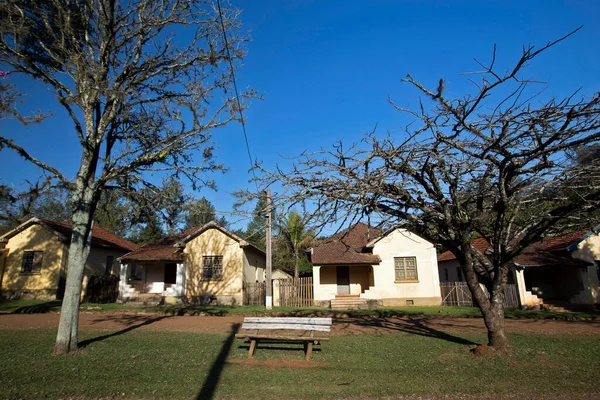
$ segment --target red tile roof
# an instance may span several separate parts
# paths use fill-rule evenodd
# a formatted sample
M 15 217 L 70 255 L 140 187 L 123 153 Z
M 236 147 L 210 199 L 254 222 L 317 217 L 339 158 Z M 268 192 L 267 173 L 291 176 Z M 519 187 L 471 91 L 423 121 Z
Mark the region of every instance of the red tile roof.
M 380 230 L 369 226 L 363 223 L 357 223 L 356 225 L 340 232 L 328 239 L 323 240 L 312 249 L 311 260 L 314 265 L 341 264 L 378 264 L 382 261 L 377 255 L 367 252 L 365 248 L 368 243 L 381 234 Z
M 581 264 L 580 261 L 572 259 L 567 253 L 567 247 L 581 239 L 589 230 L 581 230 L 576 231 L 547 237 L 538 242 L 534 243 L 528 247 L 515 259 L 515 263 L 525 266 L 538 266 L 554 264 L 558 262 L 569 264 Z M 481 251 L 488 254 L 493 250 L 490 245 L 484 238 L 478 238 L 472 241 L 472 245 Z M 438 256 L 438 262 L 454 260 L 457 258 L 450 251 L 446 251 Z
M 138 249 L 139 246 L 97 225 L 95 225 L 92 232 L 92 247 L 115 248 L 130 251 Z M 60 222 L 39 218 L 40 221 L 52 229 L 64 236 L 69 240 L 70 240 L 72 232 L 71 221 L 66 221 Z
M 485 253 L 491 251 L 491 247 L 485 238 L 477 238 L 471 242 L 473 247 L 477 248 L 480 252 Z M 444 252 L 438 256 L 438 262 L 443 261 L 455 260 L 456 258 L 452 252 L 448 250 Z
M 194 227 L 172 236 L 166 237 L 154 242 L 145 245 L 127 254 L 120 258 L 120 262 L 151 261 L 183 261 L 183 248 L 174 245 L 188 236 L 193 234 L 203 227 Z
M 191 228 L 184 231 L 178 234 L 164 238 L 152 243 L 146 244 L 137 250 L 127 254 L 120 258 L 121 263 L 131 262 L 158 261 L 168 261 L 172 262 L 184 260 L 183 249 L 186 243 L 201 234 L 208 229 L 217 229 L 237 241 L 242 247 L 251 249 L 264 255 L 263 251 L 247 242 L 242 238 L 222 227 L 212 221 L 202 226 Z

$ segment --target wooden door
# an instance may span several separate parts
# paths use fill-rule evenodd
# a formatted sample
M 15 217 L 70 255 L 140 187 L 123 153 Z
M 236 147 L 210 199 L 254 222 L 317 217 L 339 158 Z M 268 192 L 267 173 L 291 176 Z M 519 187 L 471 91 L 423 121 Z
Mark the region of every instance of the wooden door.
M 336 267 L 337 283 L 337 295 L 350 295 L 350 283 L 349 268 L 347 265 L 342 267 Z

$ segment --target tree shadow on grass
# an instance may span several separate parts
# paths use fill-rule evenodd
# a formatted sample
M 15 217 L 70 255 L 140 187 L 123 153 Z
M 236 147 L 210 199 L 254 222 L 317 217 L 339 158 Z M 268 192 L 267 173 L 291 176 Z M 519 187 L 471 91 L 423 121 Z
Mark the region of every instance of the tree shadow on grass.
M 221 376 L 226 360 L 235 339 L 236 334 L 240 328 L 241 324 L 237 323 L 233 324 L 229 335 L 224 342 L 218 355 L 214 361 L 209 372 L 204 381 L 201 389 L 196 398 L 196 400 L 209 400 L 213 398 Z
M 144 318 L 141 322 L 134 325 L 131 325 L 121 330 L 89 339 L 84 340 L 79 343 L 79 347 L 83 348 L 93 343 L 105 340 L 109 338 L 119 336 L 126 333 L 130 332 L 134 330 L 151 324 L 166 318 L 171 318 L 168 316 L 160 316 L 152 318 Z
M 25 306 L 20 307 L 11 312 L 13 314 L 32 314 L 47 313 L 52 311 L 56 311 L 61 305 L 63 301 L 50 301 L 42 303 Z
M 346 329 L 351 329 L 351 325 L 356 325 L 360 327 L 372 328 L 383 331 L 387 330 L 392 331 L 397 331 L 432 338 L 439 339 L 462 345 L 479 345 L 470 340 L 433 328 L 427 324 L 429 319 L 424 317 L 410 317 L 393 319 L 373 317 L 364 317 L 360 318 L 339 319 L 335 321 L 338 326 L 338 330 L 342 332 Z M 451 327 L 449 324 L 445 326 Z

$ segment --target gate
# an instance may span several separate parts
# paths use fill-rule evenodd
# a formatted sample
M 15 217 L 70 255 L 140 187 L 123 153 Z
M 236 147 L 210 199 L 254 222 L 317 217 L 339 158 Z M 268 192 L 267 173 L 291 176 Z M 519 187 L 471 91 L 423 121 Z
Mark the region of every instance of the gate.
M 441 282 L 440 286 L 443 303 L 444 306 L 477 306 L 474 302 L 470 291 L 466 282 Z M 515 308 L 519 306 L 516 285 L 514 284 L 507 284 L 505 289 L 504 306 L 506 308 Z M 486 288 L 483 285 L 482 287 L 489 299 L 489 294 Z
M 296 280 L 292 279 L 278 279 L 279 293 L 279 300 L 280 306 L 289 307 L 313 307 L 313 282 L 312 277 L 304 277 Z
M 264 306 L 266 297 L 266 282 L 243 282 L 243 305 L 260 305 Z

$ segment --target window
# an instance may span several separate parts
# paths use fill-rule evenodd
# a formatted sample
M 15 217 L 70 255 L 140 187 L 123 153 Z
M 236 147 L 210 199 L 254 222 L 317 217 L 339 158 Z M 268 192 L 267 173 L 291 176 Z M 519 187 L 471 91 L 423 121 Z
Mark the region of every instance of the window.
M 416 257 L 394 257 L 395 273 L 395 281 L 414 281 L 418 280 L 417 271 L 417 266 Z
M 223 277 L 223 256 L 203 256 L 203 260 L 202 279 L 209 280 L 221 280 Z
M 23 261 L 22 266 L 21 273 L 28 274 L 39 274 L 41 269 L 43 256 L 43 251 L 25 251 L 23 257 Z
M 113 262 L 114 260 L 114 256 L 110 255 L 112 256 L 107 256 L 106 260 L 105 275 L 107 276 L 111 275 L 112 271 Z
M 461 267 L 457 267 L 457 281 L 459 282 L 463 282 L 463 276 Z
M 449 282 L 449 273 L 448 268 L 444 268 L 444 272 L 445 278 L 444 282 Z

